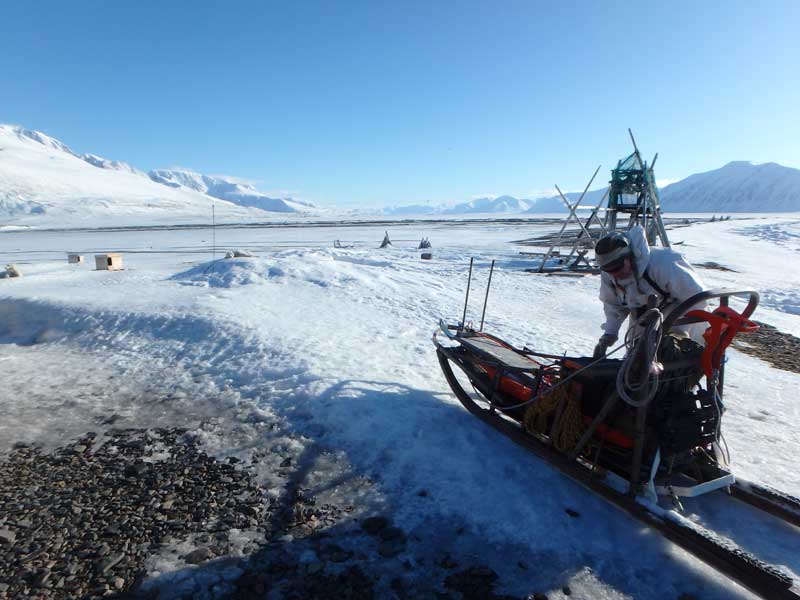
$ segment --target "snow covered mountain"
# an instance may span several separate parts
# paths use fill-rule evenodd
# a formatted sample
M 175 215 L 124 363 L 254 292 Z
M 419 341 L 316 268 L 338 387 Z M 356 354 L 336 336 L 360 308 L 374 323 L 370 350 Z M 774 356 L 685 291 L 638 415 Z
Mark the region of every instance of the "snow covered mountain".
M 0 125 L 0 226 L 19 225 L 40 227 L 111 226 L 206 222 L 210 219 L 211 203 L 215 204 L 217 218 L 221 221 L 264 221 L 269 215 L 263 211 L 295 212 L 311 208 L 299 202 L 276 200 L 270 205 L 269 199 L 253 188 L 219 180 L 212 186 L 190 186 L 175 182 L 164 184 L 125 163 L 106 159 L 92 154 L 78 154 L 62 142 L 43 133 L 11 125 Z
M 509 195 L 505 195 L 494 198 L 482 198 L 459 204 L 442 212 L 446 214 L 494 213 L 519 213 L 527 211 L 532 205 L 532 201 L 524 199 L 518 199 Z
M 430 215 L 434 214 L 449 215 L 490 214 L 520 214 L 525 213 L 548 214 L 564 212 L 567 210 L 559 196 L 545 197 L 530 199 L 522 199 L 507 195 L 494 198 L 482 198 L 450 206 L 444 205 L 410 205 L 387 207 L 382 210 L 380 214 L 397 216 L 402 215 Z M 587 191 L 582 203 L 583 207 L 596 205 L 605 193 L 605 189 Z M 580 192 L 565 193 L 568 201 L 573 202 L 580 196 Z
M 547 197 L 532 199 L 522 199 L 507 195 L 494 198 L 482 198 L 450 206 L 444 205 L 416 205 L 396 206 L 383 209 L 382 214 L 395 215 L 428 215 L 432 214 L 451 215 L 484 214 L 559 213 L 567 210 L 559 196 Z M 599 201 L 605 190 L 587 191 L 581 206 L 594 205 Z M 580 192 L 564 194 L 572 202 L 580 196 Z
M 665 212 L 781 212 L 800 211 L 800 170 L 783 166 L 776 163 L 755 164 L 744 161 L 734 161 L 718 169 L 693 175 L 663 188 L 660 192 L 662 207 Z
M 294 200 L 290 198 L 282 199 L 272 198 L 260 192 L 251 185 L 230 178 L 200 174 L 190 170 L 176 169 L 160 169 L 150 171 L 149 176 L 153 181 L 175 188 L 185 187 L 220 199 L 229 201 L 242 206 L 252 207 L 273 212 L 302 212 L 315 207 L 312 204 Z
M 496 213 L 501 214 L 516 214 L 528 211 L 533 205 L 535 201 L 517 198 L 509 195 L 505 195 L 494 198 L 488 197 L 476 199 L 450 206 L 444 204 L 430 205 L 410 205 L 387 207 L 380 212 L 386 215 L 429 215 L 433 214 L 452 215 Z
M 415 204 L 413 205 L 406 205 L 386 207 L 377 211 L 378 214 L 395 216 L 412 215 L 424 215 L 439 214 L 445 211 L 448 207 L 445 205 L 427 205 Z
M 555 196 L 539 198 L 531 201 L 532 205 L 530 209 L 526 212 L 540 214 L 566 212 L 567 208 L 559 195 Z M 606 191 L 603 187 L 602 189 L 586 191 L 581 202 L 581 207 L 586 208 L 593 208 L 599 203 Z M 573 204 L 581 196 L 581 192 L 569 192 L 564 194 L 568 201 Z

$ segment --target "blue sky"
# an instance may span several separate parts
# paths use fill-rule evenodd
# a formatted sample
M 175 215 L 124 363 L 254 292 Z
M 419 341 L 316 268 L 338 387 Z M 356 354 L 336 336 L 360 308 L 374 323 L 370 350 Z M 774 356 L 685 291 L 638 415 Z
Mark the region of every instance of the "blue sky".
M 348 207 L 461 201 L 484 195 L 508 194 L 532 198 L 556 184 L 563 189 L 580 189 L 599 163 L 603 183 L 615 162 L 630 150 L 627 128 L 631 126 L 646 157 L 659 152 L 656 176 L 663 181 L 719 167 L 732 160 L 773 161 L 800 168 L 800 1 L 659 3 L 603 2 L 427 2 L 5 2 L 0 54 L 0 121 L 45 131 L 81 152 L 91 152 L 145 169 L 176 166 L 253 180 L 265 191 L 292 195 L 326 206 Z

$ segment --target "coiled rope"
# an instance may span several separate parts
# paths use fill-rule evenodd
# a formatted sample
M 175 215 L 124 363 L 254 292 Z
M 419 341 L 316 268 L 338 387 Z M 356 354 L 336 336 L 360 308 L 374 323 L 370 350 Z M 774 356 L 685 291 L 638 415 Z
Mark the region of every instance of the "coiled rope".
M 650 308 L 637 321 L 636 325 L 643 328 L 643 333 L 636 338 L 634 333 L 637 327 L 629 327 L 625 337 L 625 344 L 627 351 L 617 376 L 617 391 L 621 399 L 629 405 L 635 408 L 646 406 L 656 394 L 659 384 L 659 376 L 663 368 L 657 361 L 657 355 L 662 336 L 662 327 L 664 316 L 658 308 Z

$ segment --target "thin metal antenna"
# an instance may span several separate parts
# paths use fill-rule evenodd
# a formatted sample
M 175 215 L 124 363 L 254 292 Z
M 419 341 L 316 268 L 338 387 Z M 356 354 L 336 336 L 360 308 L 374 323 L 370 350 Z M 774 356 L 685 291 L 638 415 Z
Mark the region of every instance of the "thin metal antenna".
M 468 280 L 468 284 L 465 297 L 465 301 L 463 314 L 462 319 L 459 330 L 459 332 L 463 330 L 465 326 L 465 322 L 469 295 L 471 283 L 471 278 L 473 266 L 474 257 L 470 257 L 470 262 Z
M 493 271 L 495 263 L 495 260 L 493 259 L 491 264 L 489 276 L 486 291 L 483 309 L 482 314 L 480 327 L 480 331 L 484 330 L 483 329 L 485 315 L 489 292 L 491 284 Z

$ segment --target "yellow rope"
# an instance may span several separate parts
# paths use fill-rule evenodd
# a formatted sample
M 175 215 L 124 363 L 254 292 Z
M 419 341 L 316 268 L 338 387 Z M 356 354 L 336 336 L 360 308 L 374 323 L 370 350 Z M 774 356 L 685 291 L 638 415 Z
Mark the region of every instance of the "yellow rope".
M 530 432 L 549 435 L 549 427 L 557 407 L 561 401 L 566 402 L 556 431 L 553 436 L 553 444 L 559 451 L 566 452 L 575 447 L 585 430 L 578 392 L 571 383 L 558 388 L 540 398 L 529 406 L 525 413 L 523 421 L 525 429 Z
M 529 405 L 524 416 L 524 426 L 527 431 L 534 433 L 549 434 L 548 425 L 549 418 L 554 412 L 557 406 L 566 393 L 564 385 L 548 393 Z

